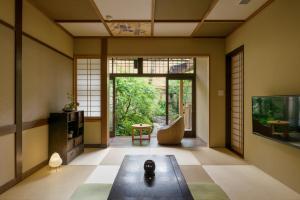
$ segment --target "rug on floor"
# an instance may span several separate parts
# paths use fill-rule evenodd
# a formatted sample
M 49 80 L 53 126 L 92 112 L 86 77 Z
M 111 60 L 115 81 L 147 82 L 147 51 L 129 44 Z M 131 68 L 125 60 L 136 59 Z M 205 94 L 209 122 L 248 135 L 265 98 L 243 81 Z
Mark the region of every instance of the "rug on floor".
M 112 186 L 111 184 L 99 184 L 93 183 L 95 184 L 83 184 L 77 188 L 75 192 L 71 196 L 70 200 L 106 200 L 108 197 L 110 190 Z M 193 196 L 195 200 L 229 200 L 228 196 L 226 194 L 217 184 L 211 183 L 190 183 L 188 185 Z

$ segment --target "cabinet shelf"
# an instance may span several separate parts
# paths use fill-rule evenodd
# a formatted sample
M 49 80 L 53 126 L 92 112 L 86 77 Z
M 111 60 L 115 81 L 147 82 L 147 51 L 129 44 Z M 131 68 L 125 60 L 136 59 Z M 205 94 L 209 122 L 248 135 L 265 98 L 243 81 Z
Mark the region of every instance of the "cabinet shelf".
M 74 112 L 58 113 L 50 113 L 49 124 L 49 157 L 55 152 L 59 153 L 63 160 L 63 164 L 67 164 L 74 159 L 74 158 L 84 151 L 84 111 L 75 111 Z M 70 133 L 73 134 L 72 138 L 68 138 Z

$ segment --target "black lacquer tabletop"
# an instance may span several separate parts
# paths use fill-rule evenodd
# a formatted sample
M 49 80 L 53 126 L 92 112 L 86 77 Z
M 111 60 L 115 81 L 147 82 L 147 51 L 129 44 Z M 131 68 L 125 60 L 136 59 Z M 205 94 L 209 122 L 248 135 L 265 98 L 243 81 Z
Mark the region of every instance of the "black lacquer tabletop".
M 163 200 L 165 199 L 170 200 L 194 200 L 190 192 L 186 182 L 181 172 L 178 164 L 176 160 L 174 155 L 161 156 L 155 155 L 126 155 L 123 161 L 113 185 L 108 198 L 110 200 L 128 200 L 139 199 L 148 200 L 152 199 Z M 155 171 L 155 176 L 151 181 L 147 181 L 144 176 L 144 162 L 149 159 L 154 160 L 156 168 Z

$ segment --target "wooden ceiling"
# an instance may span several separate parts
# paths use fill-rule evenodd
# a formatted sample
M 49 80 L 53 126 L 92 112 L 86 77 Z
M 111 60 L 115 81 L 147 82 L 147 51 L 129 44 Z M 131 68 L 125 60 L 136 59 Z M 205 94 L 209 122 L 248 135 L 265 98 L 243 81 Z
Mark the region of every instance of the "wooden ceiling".
M 256 14 L 272 2 L 274 0 L 252 0 L 247 4 L 240 4 L 240 0 L 50 0 L 28 0 L 34 5 L 63 28 L 74 37 L 170 37 L 225 37 L 250 18 Z

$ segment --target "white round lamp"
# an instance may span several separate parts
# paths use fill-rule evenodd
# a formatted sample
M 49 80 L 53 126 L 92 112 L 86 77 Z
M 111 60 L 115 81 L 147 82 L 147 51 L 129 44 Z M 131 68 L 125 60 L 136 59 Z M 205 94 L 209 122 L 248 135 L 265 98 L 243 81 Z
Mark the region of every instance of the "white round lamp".
M 62 160 L 60 156 L 57 152 L 56 152 L 52 154 L 49 161 L 49 167 L 53 168 L 57 168 L 61 166 L 63 161 Z

